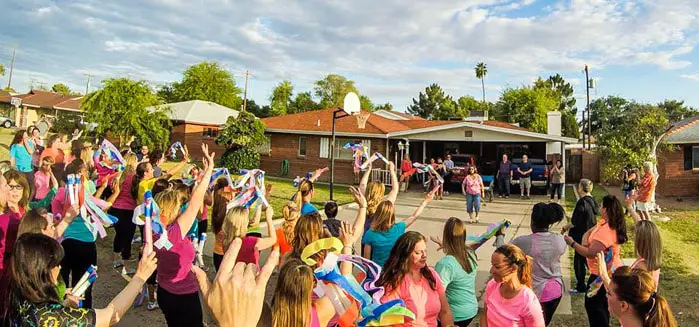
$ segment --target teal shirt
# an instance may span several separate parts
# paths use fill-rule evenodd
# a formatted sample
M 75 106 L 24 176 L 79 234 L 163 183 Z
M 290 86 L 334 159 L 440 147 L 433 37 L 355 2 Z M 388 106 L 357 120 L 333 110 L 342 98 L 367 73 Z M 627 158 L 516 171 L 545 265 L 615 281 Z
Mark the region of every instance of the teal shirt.
M 311 204 L 309 203 L 304 203 L 302 206 L 301 211 L 301 215 L 317 212 L 318 212 L 317 208 Z
M 396 242 L 405 232 L 407 225 L 405 222 L 399 222 L 390 227 L 388 231 L 378 231 L 370 229 L 365 233 L 364 240 L 364 245 L 371 245 L 371 260 L 383 267 L 389 256 L 393 246 Z
M 87 227 L 84 220 L 81 216 L 77 216 L 73 221 L 66 229 L 64 233 L 64 239 L 74 239 L 83 242 L 88 242 L 88 243 L 96 241 L 96 237 Z M 90 180 L 85 184 L 84 184 L 88 194 L 93 195 L 96 193 L 96 189 L 94 181 Z
M 439 260 L 435 267 L 446 290 L 446 296 L 451 309 L 454 321 L 461 321 L 470 319 L 476 316 L 478 312 L 478 301 L 475 294 L 475 283 L 477 272 L 477 263 L 473 256 L 471 261 L 472 273 L 467 273 L 454 256 L 448 255 Z
M 21 172 L 33 172 L 32 161 L 32 154 L 27 151 L 23 144 L 15 144 L 10 147 L 10 151 L 9 156 L 14 158 L 17 170 Z M 33 144 L 30 140 L 30 147 L 33 148 Z

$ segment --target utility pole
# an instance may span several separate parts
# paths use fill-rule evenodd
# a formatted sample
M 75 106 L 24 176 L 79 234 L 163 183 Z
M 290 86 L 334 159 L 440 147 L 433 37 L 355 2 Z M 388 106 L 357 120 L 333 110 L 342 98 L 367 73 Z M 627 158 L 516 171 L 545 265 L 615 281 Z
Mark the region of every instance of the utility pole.
M 89 92 L 90 83 L 91 79 L 94 75 L 88 74 L 86 73 L 83 75 L 87 76 L 88 79 L 87 79 L 85 95 L 87 95 Z
M 247 111 L 246 110 L 247 104 L 247 97 L 248 81 L 248 77 L 251 75 L 248 70 L 246 70 L 245 75 L 245 82 L 244 93 L 244 97 L 243 112 Z
M 588 65 L 585 65 L 586 86 L 587 100 L 587 117 L 588 139 L 588 150 L 592 149 L 591 148 L 591 123 L 590 102 L 590 85 L 589 72 Z
M 13 74 L 13 70 L 15 59 L 16 47 L 13 49 L 11 62 L 9 75 L 8 80 L 8 86 L 7 84 L 8 91 L 11 87 L 12 76 Z

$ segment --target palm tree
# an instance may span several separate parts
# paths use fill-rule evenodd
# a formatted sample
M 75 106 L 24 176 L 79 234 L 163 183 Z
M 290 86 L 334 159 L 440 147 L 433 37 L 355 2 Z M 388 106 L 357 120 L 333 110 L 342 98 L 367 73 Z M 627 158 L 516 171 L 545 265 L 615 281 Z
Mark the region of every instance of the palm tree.
M 4 76 L 5 74 L 5 68 L 3 64 L 0 64 L 0 76 Z
M 486 100 L 485 97 L 484 78 L 487 74 L 487 67 L 485 63 L 481 62 L 480 62 L 476 65 L 475 69 L 475 73 L 477 78 L 481 79 L 482 85 L 483 99 L 484 104 Z

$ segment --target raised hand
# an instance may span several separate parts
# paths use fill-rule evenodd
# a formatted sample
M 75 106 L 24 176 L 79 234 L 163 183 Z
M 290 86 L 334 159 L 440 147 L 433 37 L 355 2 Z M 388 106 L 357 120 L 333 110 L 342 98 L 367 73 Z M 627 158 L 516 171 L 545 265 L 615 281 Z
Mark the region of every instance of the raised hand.
M 206 170 L 214 171 L 213 170 L 215 164 L 214 160 L 215 154 L 215 152 L 213 152 L 209 153 L 209 148 L 207 144 L 202 144 L 202 150 L 204 157 L 203 161 L 205 169 Z
M 342 242 L 344 246 L 350 246 L 355 243 L 359 235 L 354 233 L 356 232 L 355 231 L 352 225 L 348 223 L 343 221 L 340 227 L 340 232 L 339 237 Z
M 430 240 L 437 244 L 438 246 L 438 251 L 442 249 L 443 245 L 442 240 L 438 237 L 434 236 L 430 236 Z
M 358 204 L 360 208 L 364 207 L 364 209 L 367 205 L 367 201 L 363 193 L 356 187 L 350 187 L 349 190 L 354 199 L 354 202 Z
M 144 247 L 142 256 L 135 274 L 135 277 L 138 277 L 145 281 L 152 275 L 157 267 L 157 260 L 156 255 L 154 251 L 145 256 L 145 247 Z

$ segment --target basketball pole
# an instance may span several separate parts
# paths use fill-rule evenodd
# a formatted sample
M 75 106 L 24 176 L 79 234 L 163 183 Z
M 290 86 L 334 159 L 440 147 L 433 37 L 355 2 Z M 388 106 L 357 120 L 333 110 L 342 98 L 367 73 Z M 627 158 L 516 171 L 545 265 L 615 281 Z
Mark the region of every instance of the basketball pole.
M 330 201 L 334 201 L 333 193 L 334 179 L 334 170 L 335 148 L 336 124 L 336 120 L 344 117 L 351 116 L 345 112 L 343 108 L 338 108 L 333 111 L 332 128 L 331 136 L 330 155 L 330 174 L 329 193 Z M 337 115 L 341 113 L 343 115 Z

